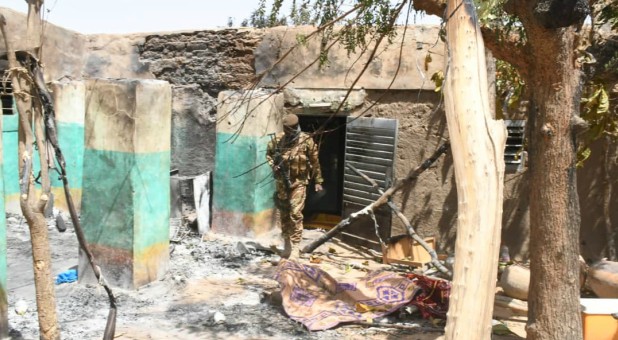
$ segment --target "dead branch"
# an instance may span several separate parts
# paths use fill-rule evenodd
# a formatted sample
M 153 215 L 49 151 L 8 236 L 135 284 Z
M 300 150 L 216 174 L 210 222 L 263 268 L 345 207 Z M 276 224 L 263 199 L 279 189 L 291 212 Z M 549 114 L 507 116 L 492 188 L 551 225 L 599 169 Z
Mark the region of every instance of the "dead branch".
M 357 212 L 352 214 L 348 217 L 340 222 L 333 228 L 323 235 L 302 249 L 302 253 L 311 253 L 318 247 L 338 234 L 350 225 L 353 221 L 366 214 L 387 203 L 390 197 L 398 191 L 407 186 L 417 179 L 420 174 L 426 170 L 443 154 L 449 149 L 449 143 L 445 142 L 437 149 L 431 157 L 427 159 L 419 166 L 410 172 L 407 177 L 402 180 L 398 181 L 385 192 L 379 199 Z
M 431 258 L 431 263 L 441 272 L 445 274 L 450 278 L 452 277 L 452 272 L 439 261 L 437 254 L 416 232 L 405 215 L 401 211 L 390 199 L 387 204 L 391 209 L 405 225 L 408 235 L 420 244 L 429 254 Z M 379 186 L 378 183 L 373 180 L 350 164 L 346 164 L 346 166 L 371 184 L 373 189 L 383 196 L 384 192 Z
M 31 73 L 35 83 L 36 97 L 38 97 L 44 110 L 44 122 L 46 135 L 53 148 L 55 156 L 58 162 L 66 200 L 71 218 L 80 247 L 85 253 L 96 278 L 104 288 L 108 296 L 110 307 L 103 339 L 108 340 L 114 339 L 117 309 L 115 296 L 102 274 L 100 268 L 96 263 L 93 255 L 90 250 L 78 217 L 71 193 L 66 171 L 66 162 L 58 141 L 56 125 L 55 124 L 55 111 L 53 105 L 53 99 L 46 87 L 40 65 L 33 55 L 29 55 L 32 66 Z

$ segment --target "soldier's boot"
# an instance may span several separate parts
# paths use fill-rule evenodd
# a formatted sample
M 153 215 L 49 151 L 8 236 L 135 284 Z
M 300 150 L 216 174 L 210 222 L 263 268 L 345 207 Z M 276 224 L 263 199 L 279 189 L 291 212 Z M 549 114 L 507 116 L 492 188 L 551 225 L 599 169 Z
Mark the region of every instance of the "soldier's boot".
M 286 259 L 290 258 L 290 256 L 292 252 L 292 243 L 289 237 L 284 237 L 284 248 L 281 254 L 281 257 Z
M 292 243 L 291 248 L 291 250 L 289 258 L 291 260 L 298 260 L 300 256 L 300 248 L 298 243 Z

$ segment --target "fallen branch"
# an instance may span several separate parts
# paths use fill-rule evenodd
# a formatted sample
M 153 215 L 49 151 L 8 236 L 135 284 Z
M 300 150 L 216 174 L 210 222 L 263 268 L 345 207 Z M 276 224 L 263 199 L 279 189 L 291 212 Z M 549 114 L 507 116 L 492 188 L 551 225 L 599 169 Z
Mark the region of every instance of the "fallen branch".
M 390 199 L 387 203 L 391 210 L 395 213 L 405 226 L 408 234 L 410 236 L 422 246 L 430 255 L 432 265 L 441 272 L 447 275 L 449 278 L 452 277 L 452 272 L 439 261 L 437 254 L 416 232 L 406 217 L 394 203 Z M 346 166 L 371 184 L 373 189 L 383 196 L 384 192 L 379 186 L 377 182 L 358 170 L 350 164 L 346 164 Z
M 306 253 L 310 253 L 323 244 L 338 234 L 350 225 L 355 220 L 361 216 L 369 214 L 369 211 L 375 211 L 375 209 L 387 203 L 388 203 L 390 197 L 398 191 L 407 186 L 417 179 L 420 174 L 426 170 L 443 154 L 449 149 L 449 142 L 447 141 L 438 148 L 431 157 L 427 159 L 419 166 L 410 172 L 407 177 L 402 180 L 395 182 L 380 198 L 364 208 L 341 221 L 333 228 L 323 235 L 302 249 L 302 252 Z

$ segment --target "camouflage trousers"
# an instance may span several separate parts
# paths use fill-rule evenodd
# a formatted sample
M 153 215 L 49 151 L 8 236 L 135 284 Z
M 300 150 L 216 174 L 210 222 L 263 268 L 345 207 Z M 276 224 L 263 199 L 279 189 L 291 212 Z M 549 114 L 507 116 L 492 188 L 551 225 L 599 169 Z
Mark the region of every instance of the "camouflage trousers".
M 302 211 L 305 205 L 306 193 L 306 185 L 298 184 L 291 189 L 289 193 L 286 193 L 284 189 L 278 186 L 277 197 L 280 201 L 284 201 L 277 205 L 279 209 L 279 214 L 281 225 L 283 238 L 290 238 L 291 242 L 297 244 L 302 240 L 303 222 L 303 216 Z

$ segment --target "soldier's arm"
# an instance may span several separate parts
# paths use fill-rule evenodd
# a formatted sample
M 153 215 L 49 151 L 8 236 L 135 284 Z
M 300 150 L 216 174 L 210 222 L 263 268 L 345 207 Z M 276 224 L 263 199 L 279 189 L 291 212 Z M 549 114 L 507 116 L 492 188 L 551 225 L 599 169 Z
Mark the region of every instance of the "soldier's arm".
M 311 165 L 312 171 L 312 177 L 316 184 L 322 184 L 324 181 L 321 170 L 320 165 L 318 151 L 318 146 L 311 137 L 308 138 L 309 154 L 309 160 Z

